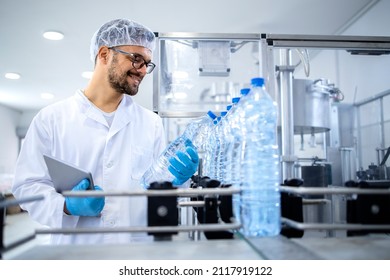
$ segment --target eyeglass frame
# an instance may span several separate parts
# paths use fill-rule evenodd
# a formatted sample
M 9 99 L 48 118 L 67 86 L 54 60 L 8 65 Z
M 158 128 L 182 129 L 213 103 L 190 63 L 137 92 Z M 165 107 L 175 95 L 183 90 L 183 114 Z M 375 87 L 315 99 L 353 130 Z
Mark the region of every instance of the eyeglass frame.
M 133 67 L 138 70 L 142 68 L 144 66 L 146 66 L 146 73 L 149 74 L 155 69 L 156 66 L 157 65 L 152 62 L 148 62 L 144 59 L 142 55 L 134 53 L 130 53 L 116 48 L 114 47 L 110 47 L 107 49 L 110 49 L 116 52 L 129 56 Z M 136 62 L 137 64 L 140 62 L 134 61 L 137 59 L 142 59 L 143 61 L 137 68 L 135 64 Z M 152 70 L 147 70 L 150 69 Z

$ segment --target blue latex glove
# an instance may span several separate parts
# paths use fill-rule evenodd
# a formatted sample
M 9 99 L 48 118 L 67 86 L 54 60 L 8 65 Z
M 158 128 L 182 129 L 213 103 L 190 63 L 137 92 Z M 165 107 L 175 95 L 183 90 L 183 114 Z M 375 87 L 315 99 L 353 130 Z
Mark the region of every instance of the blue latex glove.
M 175 154 L 178 158 L 173 157 L 169 160 L 170 164 L 168 169 L 175 177 L 172 183 L 174 185 L 181 185 L 187 181 L 197 170 L 199 162 L 198 152 L 193 148 L 192 143 L 186 146 L 186 153 L 179 151 Z
M 65 200 L 66 207 L 68 211 L 71 215 L 78 216 L 98 216 L 102 210 L 105 204 L 105 197 L 66 197 Z M 83 191 L 88 189 L 90 183 L 88 179 L 83 179 L 80 183 L 73 188 L 72 191 Z M 95 190 L 102 191 L 102 189 L 98 186 L 94 186 Z

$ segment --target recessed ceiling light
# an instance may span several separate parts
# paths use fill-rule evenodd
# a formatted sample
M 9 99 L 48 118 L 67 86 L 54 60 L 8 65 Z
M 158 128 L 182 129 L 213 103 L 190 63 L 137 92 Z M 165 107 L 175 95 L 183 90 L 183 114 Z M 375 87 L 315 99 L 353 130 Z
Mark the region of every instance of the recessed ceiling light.
M 17 73 L 12 73 L 10 72 L 5 74 L 5 78 L 9 79 L 16 80 L 21 78 L 21 75 Z
M 60 32 L 56 31 L 48 31 L 43 33 L 43 37 L 49 40 L 62 40 L 64 38 L 64 34 Z
M 84 78 L 88 79 L 92 79 L 91 78 L 93 74 L 93 72 L 91 71 L 86 71 L 82 72 L 81 76 Z
M 54 94 L 45 92 L 46 93 L 41 93 L 40 96 L 41 98 L 47 100 L 52 99 L 54 98 Z

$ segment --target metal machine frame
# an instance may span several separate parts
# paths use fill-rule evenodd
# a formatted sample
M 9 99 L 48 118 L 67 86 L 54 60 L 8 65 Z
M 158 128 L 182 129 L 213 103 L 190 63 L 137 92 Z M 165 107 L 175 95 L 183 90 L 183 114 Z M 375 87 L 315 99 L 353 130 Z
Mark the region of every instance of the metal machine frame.
M 160 41 L 163 40 L 210 40 L 217 41 L 236 40 L 240 40 L 257 41 L 260 43 L 261 38 L 261 34 L 251 34 L 247 33 L 242 34 L 236 33 L 202 33 L 180 32 L 169 32 L 167 33 L 157 33 L 157 46 L 154 55 L 156 61 L 160 61 L 161 56 Z M 206 112 L 198 112 L 190 111 L 186 112 L 168 111 L 161 110 L 159 107 L 160 101 L 160 94 L 161 90 L 160 86 L 161 76 L 160 78 L 161 71 L 154 71 L 153 76 L 153 111 L 154 111 L 164 118 L 175 118 L 179 117 L 186 118 L 190 118 L 197 117 L 204 114 Z
M 297 160 L 294 150 L 294 130 L 293 107 L 293 73 L 295 68 L 292 64 L 292 59 L 291 50 L 299 48 L 323 50 L 327 49 L 340 50 L 345 50 L 353 54 L 366 54 L 377 55 L 390 53 L 390 37 L 370 36 L 349 36 L 307 35 L 269 34 L 244 34 L 192 33 L 158 33 L 157 40 L 164 39 L 225 40 L 229 39 L 258 40 L 260 49 L 259 54 L 259 74 L 266 79 L 267 89 L 279 105 L 281 124 L 281 184 L 286 180 L 294 177 L 294 165 Z M 164 111 L 159 108 L 160 88 L 160 77 L 159 71 L 155 71 L 153 78 L 153 110 L 164 118 L 172 118 L 176 117 L 189 118 L 200 116 L 206 112 L 186 112 Z M 331 201 L 335 195 L 340 195 L 340 190 L 332 192 L 332 188 L 326 188 L 322 190 L 326 195 L 325 197 Z M 276 49 L 280 50 L 281 65 L 275 66 L 274 51 Z M 156 51 L 157 58 L 160 59 L 160 45 Z M 277 85 L 277 81 L 276 72 L 279 72 L 280 85 Z M 291 189 L 282 187 L 282 192 L 290 192 Z M 347 193 L 354 191 L 350 189 Z M 303 192 L 311 191 L 307 189 Z M 315 191 L 321 191 L 321 188 Z
M 390 54 L 390 37 L 350 36 L 332 36 L 310 35 L 288 35 L 262 34 L 262 53 L 266 69 L 263 73 L 267 73 L 268 91 L 273 95 L 280 105 L 281 118 L 282 122 L 282 147 L 283 179 L 293 177 L 293 165 L 296 159 L 294 153 L 293 132 L 294 123 L 292 111 L 293 96 L 292 89 L 292 76 L 294 69 L 291 63 L 291 49 L 297 48 L 320 49 L 333 49 L 346 50 L 354 54 L 362 53 L 363 54 Z M 275 64 L 273 54 L 273 49 L 279 49 L 284 50 L 283 59 L 284 65 L 278 67 L 281 83 L 279 93 L 276 88 Z
M 263 73 L 267 73 L 268 90 L 278 102 L 280 107 L 281 121 L 281 136 L 282 150 L 281 154 L 282 170 L 282 182 L 287 179 L 294 178 L 294 164 L 297 159 L 294 152 L 293 86 L 292 85 L 294 68 L 292 64 L 291 53 L 291 49 L 299 48 L 314 49 L 326 49 L 345 50 L 353 54 L 369 54 L 373 55 L 390 54 L 390 37 L 356 36 L 286 35 L 262 34 L 262 50 L 263 58 L 266 69 Z M 281 191 L 293 195 L 301 196 L 305 194 L 322 194 L 334 204 L 334 196 L 341 195 L 348 195 L 352 196 L 361 195 L 372 195 L 376 194 L 385 195 L 389 195 L 389 189 L 378 189 L 373 187 L 368 190 L 359 188 L 344 188 L 339 186 L 325 188 L 281 187 Z M 331 223 L 327 224 L 314 223 L 310 224 L 294 221 L 283 217 L 283 222 L 291 227 L 301 230 L 312 229 L 329 230 L 329 235 L 334 236 L 334 231 L 339 230 L 381 230 L 389 231 L 390 227 L 388 224 L 371 224 L 367 225 L 357 224 L 346 224 L 334 223 L 333 216 Z M 279 90 L 277 90 L 276 67 L 274 61 L 274 49 L 281 49 L 281 59 L 282 65 L 278 67 L 280 81 Z M 368 100 L 354 105 L 357 107 L 370 101 L 378 99 L 381 101 L 381 112 L 383 113 L 382 98 L 388 94 L 388 90 Z M 380 123 L 381 131 L 382 143 L 384 143 L 383 118 Z M 388 185 L 390 188 L 390 180 Z

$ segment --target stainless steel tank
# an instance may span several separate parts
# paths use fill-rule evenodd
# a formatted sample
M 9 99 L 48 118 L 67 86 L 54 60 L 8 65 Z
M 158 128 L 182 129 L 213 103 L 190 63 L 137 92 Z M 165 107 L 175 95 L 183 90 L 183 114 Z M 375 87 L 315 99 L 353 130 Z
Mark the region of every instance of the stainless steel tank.
M 312 80 L 304 79 L 293 79 L 293 92 L 294 122 L 294 134 L 311 134 L 329 131 L 330 129 L 330 97 L 332 88 L 325 79 Z

